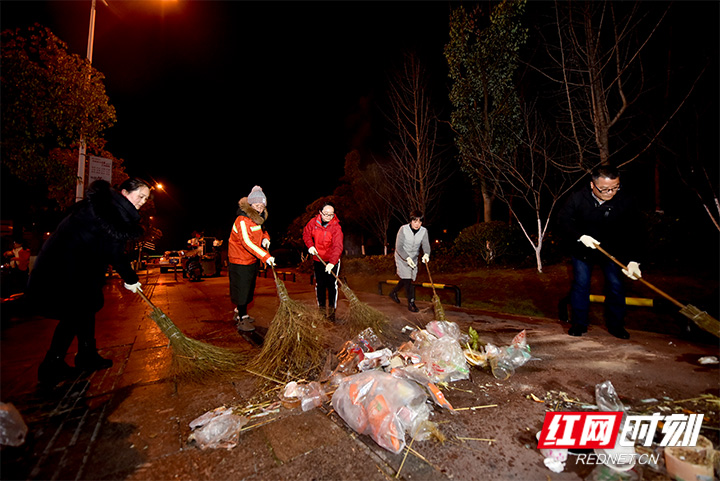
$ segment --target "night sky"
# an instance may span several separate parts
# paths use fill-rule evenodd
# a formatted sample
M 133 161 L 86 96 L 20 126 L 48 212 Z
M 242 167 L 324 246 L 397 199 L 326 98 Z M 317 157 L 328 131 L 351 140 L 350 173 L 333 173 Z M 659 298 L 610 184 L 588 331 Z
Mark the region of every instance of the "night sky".
M 404 52 L 415 51 L 430 69 L 436 96 L 446 101 L 448 80 L 443 48 L 448 38 L 448 20 L 453 3 L 438 1 L 412 2 L 281 2 L 118 0 L 97 1 L 93 66 L 103 73 L 110 101 L 117 109 L 117 124 L 106 133 L 107 149 L 123 161 L 128 174 L 165 184 L 167 191 L 155 194 L 156 224 L 167 234 L 160 246 L 178 249 L 196 228 L 212 236 L 218 229 L 227 232 L 235 216 L 238 198 L 246 196 L 254 185 L 260 184 L 267 195 L 271 235 L 283 235 L 288 224 L 318 197 L 332 194 L 342 176 L 345 155 L 354 147 L 381 145 L 383 126 L 372 107 L 384 95 L 388 72 L 402 63 Z M 91 0 L 55 1 L 1 1 L 0 8 L 1 29 L 23 27 L 38 21 L 67 43 L 70 51 L 85 57 Z M 691 64 L 710 52 L 717 56 L 718 9 L 716 2 L 680 2 L 668 21 L 689 30 L 675 30 L 672 41 L 687 51 L 678 55 Z M 530 2 L 528 20 L 532 29 L 532 11 L 551 6 L 549 2 Z M 457 209 L 468 216 L 459 222 L 473 223 L 472 209 Z M 711 75 L 717 80 L 717 57 Z M 717 106 L 717 83 L 712 101 Z M 717 137 L 710 141 L 717 152 Z
M 107 131 L 108 150 L 125 161 L 126 173 L 164 183 L 168 192 L 155 194 L 159 226 L 178 243 L 188 238 L 194 229 L 204 229 L 209 236 L 219 227 L 227 231 L 234 218 L 238 199 L 247 195 L 256 183 L 262 186 L 267 196 L 271 223 L 277 235 L 317 197 L 332 194 L 342 175 L 345 155 L 355 146 L 367 141 L 367 102 L 382 93 L 388 69 L 402 62 L 403 52 L 413 48 L 441 67 L 450 6 L 443 2 L 412 3 L 284 2 L 183 1 L 108 1 L 109 8 L 98 0 L 92 65 L 103 73 L 110 101 L 117 109 L 117 124 Z M 67 43 L 70 51 L 85 57 L 91 1 L 18 2 L 2 0 L 2 30 L 39 22 Z M 434 68 L 436 74 L 444 78 L 446 71 Z

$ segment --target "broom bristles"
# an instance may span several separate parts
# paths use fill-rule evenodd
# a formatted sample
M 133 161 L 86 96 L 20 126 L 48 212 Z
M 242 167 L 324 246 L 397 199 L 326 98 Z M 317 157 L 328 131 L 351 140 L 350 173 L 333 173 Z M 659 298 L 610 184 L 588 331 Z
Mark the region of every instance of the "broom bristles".
M 710 333 L 720 338 L 720 322 L 705 312 L 692 305 L 687 305 L 679 312 L 692 320 L 697 326 Z
M 207 379 L 210 375 L 224 374 L 239 370 L 247 359 L 247 354 L 223 348 L 192 339 L 183 334 L 177 326 L 157 307 L 148 315 L 159 327 L 169 340 L 172 352 L 172 363 L 171 370 L 172 374 L 180 377 L 200 380 Z
M 443 321 L 447 322 L 448 321 L 445 314 L 444 309 L 442 306 L 439 296 L 435 293 L 433 296 L 432 301 L 433 306 L 435 315 L 435 319 L 438 321 Z
M 366 304 L 361 302 L 349 287 L 342 283 L 341 289 L 349 302 L 349 309 L 347 323 L 353 335 L 357 334 L 369 327 L 380 337 L 387 337 L 390 324 L 386 316 L 379 311 Z
M 318 311 L 290 298 L 283 282 L 276 275 L 275 279 L 280 301 L 276 314 L 271 322 L 261 350 L 257 356 L 249 362 L 248 368 L 260 374 L 274 378 L 289 379 L 303 377 L 309 372 L 317 371 L 321 366 L 325 358 L 325 330 L 323 326 L 324 319 Z

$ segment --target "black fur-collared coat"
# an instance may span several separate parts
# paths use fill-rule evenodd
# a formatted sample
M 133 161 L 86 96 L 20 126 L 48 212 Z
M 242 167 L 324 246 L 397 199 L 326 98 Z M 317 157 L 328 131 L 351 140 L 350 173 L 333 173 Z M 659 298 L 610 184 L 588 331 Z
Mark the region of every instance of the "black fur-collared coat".
M 105 283 L 106 273 L 111 264 L 126 283 L 133 284 L 140 280 L 132 268 L 126 250 L 127 242 L 138 238 L 143 234 L 139 224 L 140 216 L 134 205 L 122 195 L 111 188 L 110 184 L 104 181 L 95 181 L 89 187 L 84 200 L 76 204 L 43 246 L 31 272 L 26 292 L 31 310 L 49 317 L 56 318 L 71 315 L 76 312 L 97 312 L 102 308 L 104 301 L 102 290 Z

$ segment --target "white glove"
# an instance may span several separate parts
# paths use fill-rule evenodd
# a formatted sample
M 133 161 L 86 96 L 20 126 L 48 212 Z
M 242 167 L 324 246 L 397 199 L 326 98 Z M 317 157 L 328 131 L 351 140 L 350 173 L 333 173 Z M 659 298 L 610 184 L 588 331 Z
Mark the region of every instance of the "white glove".
M 411 257 L 407 257 L 406 261 L 411 268 L 412 269 L 416 268 L 417 266 Z
M 334 264 L 330 263 L 328 263 L 325 268 L 326 273 L 330 274 L 335 266 Z
M 317 255 L 318 253 L 317 248 L 316 250 L 315 246 L 312 246 L 308 249 L 308 253 L 311 255 Z
M 428 263 L 430 258 L 429 254 L 425 253 L 422 257 L 422 259 L 421 259 L 423 263 Z
M 636 261 L 632 261 L 627 264 L 627 269 L 622 269 L 622 272 L 628 277 L 633 280 L 637 280 L 642 277 L 641 272 L 639 268 L 639 263 L 635 262 Z
M 272 267 L 275 267 L 275 258 L 273 257 L 269 257 L 266 262 L 266 263 Z
M 263 238 L 261 242 L 261 246 L 266 249 L 268 249 L 270 245 L 270 240 L 266 238 Z
M 134 293 L 137 293 L 137 291 L 144 292 L 141 288 L 141 284 L 142 283 L 138 282 L 137 283 L 131 284 L 124 283 L 124 287 L 130 291 Z
M 592 237 L 587 235 L 583 235 L 577 240 L 582 243 L 587 247 L 592 249 L 596 249 L 596 245 L 600 244 L 601 243 Z

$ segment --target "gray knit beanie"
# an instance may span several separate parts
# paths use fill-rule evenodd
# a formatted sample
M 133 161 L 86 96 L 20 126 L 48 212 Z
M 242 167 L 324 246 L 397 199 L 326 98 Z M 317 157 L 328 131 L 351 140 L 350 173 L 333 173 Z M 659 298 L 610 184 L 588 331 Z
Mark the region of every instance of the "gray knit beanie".
M 267 206 L 267 200 L 265 195 L 261 187 L 256 185 L 253 188 L 251 192 L 248 196 L 248 204 L 262 203 L 263 205 Z

